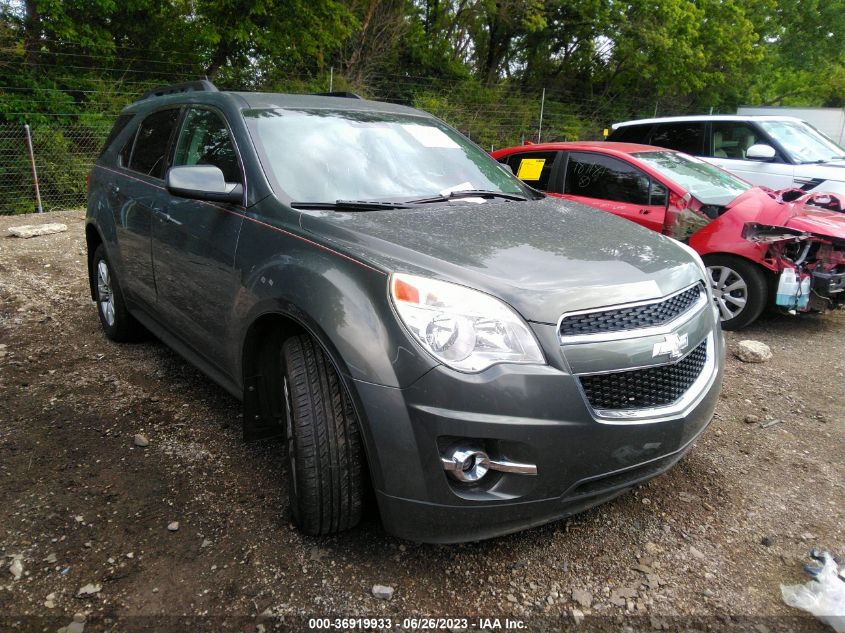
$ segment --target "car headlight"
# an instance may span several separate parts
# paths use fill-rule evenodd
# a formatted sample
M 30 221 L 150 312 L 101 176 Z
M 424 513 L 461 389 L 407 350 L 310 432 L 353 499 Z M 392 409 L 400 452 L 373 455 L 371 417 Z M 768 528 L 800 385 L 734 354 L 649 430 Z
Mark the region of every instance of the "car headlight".
M 479 372 L 498 363 L 545 364 L 545 360 L 536 339 L 526 323 L 512 308 L 492 296 L 460 285 L 412 275 L 392 274 L 390 281 L 390 294 L 400 319 L 422 347 L 443 364 L 460 371 Z

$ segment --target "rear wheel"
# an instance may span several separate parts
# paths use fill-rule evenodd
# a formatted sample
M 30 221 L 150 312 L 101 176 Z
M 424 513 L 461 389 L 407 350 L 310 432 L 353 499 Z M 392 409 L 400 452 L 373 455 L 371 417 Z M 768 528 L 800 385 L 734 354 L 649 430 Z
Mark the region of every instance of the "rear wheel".
M 104 331 L 110 339 L 121 342 L 135 340 L 141 336 L 144 330 L 140 323 L 129 313 L 125 305 L 120 284 L 116 275 L 106 254 L 104 246 L 100 243 L 95 250 L 92 259 L 92 272 L 94 283 L 94 295 L 99 318 Z
M 282 387 L 286 411 L 290 506 L 294 521 L 303 532 L 310 535 L 323 535 L 337 532 L 353 527 L 361 519 L 364 490 L 364 458 L 356 417 L 350 400 L 335 369 L 321 348 L 307 335 L 286 339 L 282 351 L 283 372 Z
M 709 279 L 715 302 L 719 312 L 722 328 L 726 330 L 736 330 L 744 328 L 757 319 L 765 307 L 768 295 L 768 287 L 766 279 L 761 269 L 753 263 L 738 257 L 718 254 L 704 257 L 704 262 L 707 268 Z

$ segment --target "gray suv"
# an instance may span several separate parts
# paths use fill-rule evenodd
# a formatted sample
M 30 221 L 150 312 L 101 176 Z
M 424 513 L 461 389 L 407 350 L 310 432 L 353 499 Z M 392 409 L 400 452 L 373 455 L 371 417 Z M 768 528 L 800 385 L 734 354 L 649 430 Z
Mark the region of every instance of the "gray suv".
M 113 340 L 126 341 L 148 329 L 243 402 L 245 438 L 284 437 L 292 518 L 306 534 L 328 534 L 351 527 L 361 519 L 367 491 L 372 488 L 384 526 L 393 534 L 417 541 L 454 542 L 491 537 L 551 521 L 601 503 L 673 466 L 710 422 L 721 383 L 724 346 L 700 259 L 684 245 L 606 213 L 545 196 L 527 187 L 464 136 L 423 111 L 343 95 L 294 95 L 221 92 L 204 81 L 152 92 L 123 111 L 91 174 L 86 231 L 91 291 L 104 331 Z

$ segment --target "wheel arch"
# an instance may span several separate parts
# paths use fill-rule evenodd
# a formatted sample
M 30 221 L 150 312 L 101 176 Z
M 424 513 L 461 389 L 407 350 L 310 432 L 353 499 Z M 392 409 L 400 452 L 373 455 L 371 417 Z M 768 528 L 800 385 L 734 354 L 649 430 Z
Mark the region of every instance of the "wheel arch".
M 281 353 L 283 342 L 290 337 L 305 334 L 310 336 L 324 352 L 340 378 L 340 382 L 350 398 L 361 438 L 366 459 L 366 478 L 370 480 L 374 461 L 370 459 L 372 441 L 362 404 L 345 362 L 335 346 L 319 326 L 294 309 L 287 310 L 276 308 L 257 315 L 246 329 L 241 348 L 241 367 L 243 383 L 243 434 L 246 441 L 276 436 L 284 432 L 284 406 L 281 389 Z
M 96 300 L 95 289 L 95 280 L 93 268 L 93 258 L 97 247 L 105 243 L 100 232 L 92 222 L 87 222 L 85 228 L 85 233 L 87 252 L 87 266 L 90 296 L 92 300 Z

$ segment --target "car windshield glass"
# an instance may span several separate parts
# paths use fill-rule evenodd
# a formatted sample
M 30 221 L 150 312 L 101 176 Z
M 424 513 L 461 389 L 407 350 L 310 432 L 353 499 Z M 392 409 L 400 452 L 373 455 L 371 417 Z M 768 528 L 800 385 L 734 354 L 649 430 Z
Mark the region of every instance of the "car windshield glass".
M 318 109 L 275 109 L 250 111 L 245 113 L 259 147 L 265 171 L 291 201 L 308 202 L 334 202 L 338 200 L 371 201 L 405 201 L 465 190 L 480 190 L 534 197 L 515 177 L 477 146 L 447 126 L 427 117 L 389 113 Z
M 633 156 L 681 186 L 702 203 L 710 205 L 724 206 L 753 186 L 727 172 L 705 162 L 681 153 L 654 151 L 633 153 Z
M 823 134 L 811 126 L 801 121 L 759 121 L 760 126 L 774 139 L 780 144 L 793 160 L 804 163 L 824 162 L 845 157 L 845 150 Z

